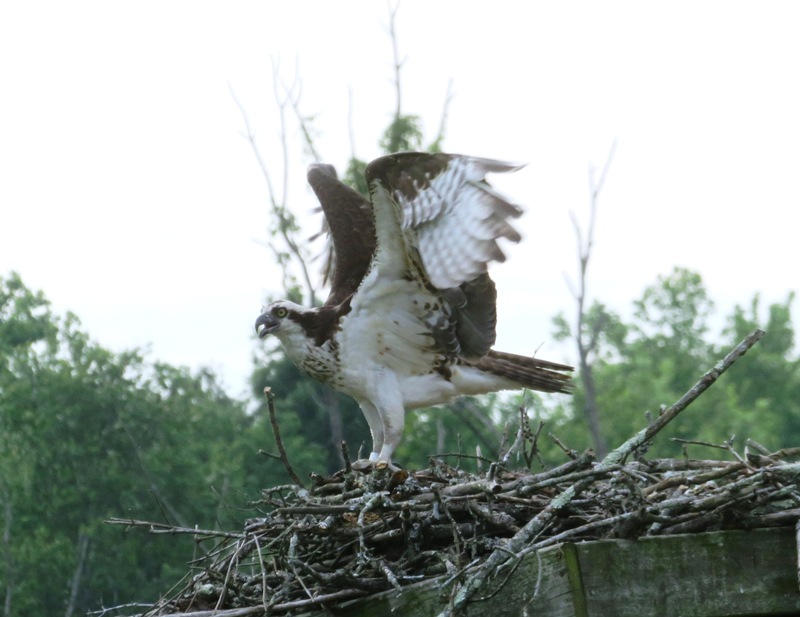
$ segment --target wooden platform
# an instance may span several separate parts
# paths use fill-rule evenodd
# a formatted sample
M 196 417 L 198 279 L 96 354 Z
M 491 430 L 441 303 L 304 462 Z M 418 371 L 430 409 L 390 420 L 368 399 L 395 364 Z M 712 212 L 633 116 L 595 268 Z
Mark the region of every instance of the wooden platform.
M 549 548 L 523 559 L 509 576 L 507 584 L 492 597 L 471 604 L 466 614 L 471 617 L 537 616 L 542 617 L 638 617 L 646 616 L 709 617 L 800 615 L 800 589 L 798 585 L 798 553 L 794 527 L 746 531 L 731 531 L 644 538 L 635 541 L 621 540 L 595 541 Z M 306 615 L 346 615 L 350 617 L 375 617 L 383 615 L 399 617 L 436 616 L 445 606 L 452 587 L 441 589 L 443 578 L 405 587 L 401 593 L 391 590 L 366 599 L 346 603 L 327 612 L 313 612 Z

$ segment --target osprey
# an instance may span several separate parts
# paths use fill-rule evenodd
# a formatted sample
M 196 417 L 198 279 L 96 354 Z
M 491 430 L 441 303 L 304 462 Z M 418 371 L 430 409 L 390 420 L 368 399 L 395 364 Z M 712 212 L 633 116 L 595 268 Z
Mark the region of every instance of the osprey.
M 309 309 L 283 299 L 266 307 L 256 321 L 256 332 L 261 339 L 272 333 L 280 340 L 287 354 L 302 372 L 356 399 L 368 423 L 373 442 L 370 460 L 389 463 L 403 433 L 405 410 L 438 405 L 460 395 L 474 395 L 509 389 L 527 388 L 547 392 L 569 392 L 569 366 L 494 350 L 496 319 L 496 287 L 487 272 L 487 263 L 506 259 L 497 242 L 501 237 L 516 243 L 521 237 L 508 221 L 522 212 L 484 182 L 487 172 L 514 172 L 520 166 L 498 161 L 457 155 L 408 152 L 385 156 L 370 163 L 365 170 L 371 201 L 339 181 L 332 165 L 310 165 L 307 179 L 321 204 L 332 238 L 335 262 L 330 293 L 324 305 Z

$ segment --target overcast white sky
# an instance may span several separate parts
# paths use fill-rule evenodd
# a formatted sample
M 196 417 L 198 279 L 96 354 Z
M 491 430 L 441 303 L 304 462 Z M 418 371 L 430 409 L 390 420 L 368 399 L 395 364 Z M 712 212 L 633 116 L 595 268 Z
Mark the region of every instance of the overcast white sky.
M 379 154 L 377 140 L 390 118 L 394 97 L 386 4 L 372 0 L 341 2 L 298 0 L 251 2 L 7 2 L 0 4 L 0 276 L 17 270 L 30 288 L 43 290 L 58 312 L 75 311 L 94 340 L 115 350 L 149 345 L 155 358 L 176 364 L 216 368 L 232 395 L 244 393 L 251 368 L 253 323 L 267 294 L 280 295 L 280 274 L 269 251 L 253 240 L 266 238 L 268 196 L 229 87 L 246 107 L 263 153 L 279 184 L 281 176 L 278 117 L 272 93 L 272 62 L 279 58 L 282 78 L 291 82 L 297 65 L 303 83 L 302 110 L 315 116 L 321 154 L 341 169 L 350 153 L 347 120 L 349 90 L 352 94 L 356 153 L 365 160 Z M 422 116 L 429 139 L 436 131 L 449 79 L 453 90 L 445 150 L 530 163 L 499 186 L 528 210 L 519 224 L 526 238 L 493 273 L 500 293 L 499 349 L 529 354 L 543 342 L 542 357 L 574 360 L 572 350 L 552 342 L 550 316 L 574 305 L 561 273 L 576 271 L 575 241 L 568 212 L 587 213 L 587 164 L 602 165 L 614 137 L 619 144 L 601 199 L 590 280 L 591 294 L 623 313 L 655 278 L 680 264 L 700 272 L 722 315 L 760 291 L 766 302 L 780 301 L 797 288 L 800 181 L 800 5 L 793 2 L 498 2 L 405 0 L 396 21 L 403 56 L 403 109 Z M 315 204 L 304 182 L 305 158 L 293 127 L 288 198 L 301 214 Z

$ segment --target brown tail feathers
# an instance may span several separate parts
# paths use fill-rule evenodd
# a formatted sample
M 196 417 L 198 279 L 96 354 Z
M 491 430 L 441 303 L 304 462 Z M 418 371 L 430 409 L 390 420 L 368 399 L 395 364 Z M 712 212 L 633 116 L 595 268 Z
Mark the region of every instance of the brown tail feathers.
M 486 355 L 473 365 L 482 370 L 511 380 L 518 383 L 522 387 L 545 392 L 558 392 L 569 393 L 572 389 L 570 373 L 575 369 L 570 366 L 530 357 L 491 350 Z

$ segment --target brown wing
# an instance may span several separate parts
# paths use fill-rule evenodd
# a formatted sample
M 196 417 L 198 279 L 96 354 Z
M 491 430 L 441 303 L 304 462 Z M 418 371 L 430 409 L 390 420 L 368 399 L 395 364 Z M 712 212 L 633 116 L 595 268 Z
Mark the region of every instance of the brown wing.
M 316 164 L 309 167 L 307 177 L 309 183 L 320 202 L 332 237 L 335 256 L 335 264 L 330 295 L 324 305 L 333 306 L 341 304 L 357 290 L 369 267 L 376 246 L 375 229 L 371 203 L 363 196 L 338 180 L 334 166 L 322 164 Z

